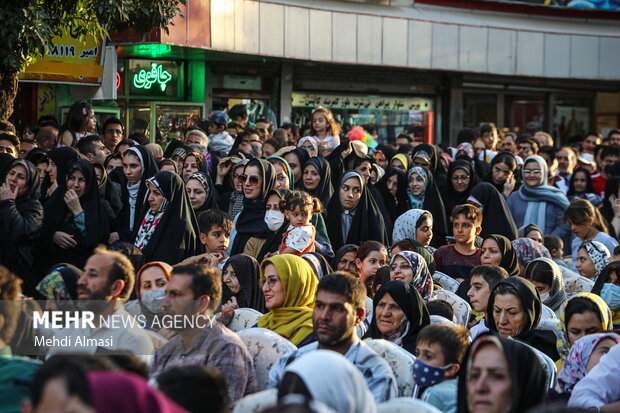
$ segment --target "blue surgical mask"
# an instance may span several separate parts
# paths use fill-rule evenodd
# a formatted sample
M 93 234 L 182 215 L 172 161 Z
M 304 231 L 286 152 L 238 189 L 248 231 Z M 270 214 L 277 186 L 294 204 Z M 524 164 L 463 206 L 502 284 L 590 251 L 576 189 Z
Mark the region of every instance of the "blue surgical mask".
M 614 310 L 620 308 L 620 287 L 610 283 L 605 283 L 602 288 L 600 296 L 606 302 L 610 309 Z
M 445 370 L 451 367 L 453 363 L 443 367 L 437 367 L 431 366 L 423 362 L 417 357 L 413 366 L 413 377 L 414 381 L 418 386 L 423 387 L 427 387 L 431 386 L 440 381 L 445 377 Z

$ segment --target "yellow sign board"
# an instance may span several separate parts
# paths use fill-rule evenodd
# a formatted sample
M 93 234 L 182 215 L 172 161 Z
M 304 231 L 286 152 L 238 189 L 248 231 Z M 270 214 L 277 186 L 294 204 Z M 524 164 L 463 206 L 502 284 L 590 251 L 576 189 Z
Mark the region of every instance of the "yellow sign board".
M 88 35 L 81 41 L 66 31 L 63 35 L 54 37 L 45 57 L 28 66 L 20 76 L 20 80 L 31 81 L 41 81 L 85 84 L 83 83 L 100 84 L 103 71 L 102 63 L 104 46 L 102 40 L 98 40 L 92 35 Z

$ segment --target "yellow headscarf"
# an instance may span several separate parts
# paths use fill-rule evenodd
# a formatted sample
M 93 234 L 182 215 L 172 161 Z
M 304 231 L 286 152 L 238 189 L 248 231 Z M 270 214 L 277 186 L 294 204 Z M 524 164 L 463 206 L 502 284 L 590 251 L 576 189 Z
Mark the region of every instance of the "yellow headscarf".
M 408 157 L 404 154 L 400 154 L 400 153 L 392 157 L 392 160 L 397 159 L 402 162 L 402 163 L 405 167 L 406 168 L 405 171 L 409 171 L 410 168 L 409 161 Z M 390 165 L 391 167 L 391 163 L 390 161 Z
M 602 322 L 603 330 L 609 330 L 613 329 L 613 326 L 611 312 L 608 306 L 602 298 L 597 295 L 592 293 L 582 292 L 573 297 L 568 301 L 564 303 L 561 312 L 560 322 L 558 326 L 556 346 L 563 361 L 566 357 L 571 347 L 569 342 L 565 317 L 565 311 L 567 306 L 570 301 L 576 298 L 585 298 L 595 303 L 599 310 Z
M 285 296 L 284 306 L 274 309 L 259 318 L 257 327 L 266 328 L 275 332 L 297 345 L 305 339 L 313 332 L 312 315 L 318 282 L 311 267 L 303 258 L 291 254 L 275 255 L 263 261 L 260 268 L 260 278 L 261 286 L 264 282 L 264 268 L 271 263 L 275 267 L 282 284 Z

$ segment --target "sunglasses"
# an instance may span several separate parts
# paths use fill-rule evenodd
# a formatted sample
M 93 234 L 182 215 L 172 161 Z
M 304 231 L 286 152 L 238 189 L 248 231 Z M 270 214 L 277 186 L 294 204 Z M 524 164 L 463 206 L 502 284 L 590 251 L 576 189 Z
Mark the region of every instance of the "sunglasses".
M 260 180 L 260 177 L 258 176 L 253 175 L 249 176 L 245 174 L 242 174 L 238 176 L 238 178 L 241 183 L 245 183 L 247 179 L 247 181 L 252 185 L 256 185 L 259 184 Z

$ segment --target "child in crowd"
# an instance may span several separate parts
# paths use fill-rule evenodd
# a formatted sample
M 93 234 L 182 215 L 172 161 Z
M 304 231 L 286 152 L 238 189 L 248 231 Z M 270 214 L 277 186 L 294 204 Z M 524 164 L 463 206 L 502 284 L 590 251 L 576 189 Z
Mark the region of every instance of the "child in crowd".
M 544 245 L 549 251 L 553 261 L 561 267 L 569 268 L 563 258 L 564 243 L 561 238 L 555 235 L 549 235 L 544 237 Z
M 233 227 L 233 223 L 229 214 L 223 211 L 210 209 L 204 211 L 198 215 L 199 237 L 200 241 L 206 252 L 202 254 L 187 258 L 187 259 L 178 264 L 205 264 L 214 267 L 222 268 L 227 258 L 224 252 L 228 249 L 230 238 L 230 234 Z
M 436 324 L 424 327 L 418 334 L 416 348 L 413 377 L 415 382 L 421 389 L 420 398 L 424 401 L 429 403 L 444 413 L 457 413 L 457 375 L 461 368 L 465 354 L 469 346 L 470 340 L 468 332 L 463 326 L 447 324 Z
M 386 265 L 388 260 L 388 255 L 385 246 L 379 242 L 375 241 L 364 241 L 357 250 L 356 261 L 356 266 L 359 278 L 368 287 L 373 281 L 378 269 Z
M 341 130 L 332 113 L 329 109 L 319 106 L 312 112 L 311 123 L 311 135 L 316 138 L 319 144 L 319 152 L 324 156 L 326 156 L 334 150 L 340 143 L 340 139 L 339 137 Z
M 480 259 L 481 253 L 479 248 L 475 246 L 476 236 L 481 233 L 482 212 L 475 206 L 469 204 L 457 205 L 453 210 L 451 217 L 454 237 L 456 241 L 455 244 L 440 247 L 434 254 L 437 270 L 447 274 L 461 282 L 468 278 L 472 268 L 480 264 Z
M 472 308 L 474 312 L 479 314 L 479 323 L 469 329 L 473 340 L 479 335 L 489 330 L 485 322 L 484 318 L 491 292 L 498 282 L 509 276 L 506 270 L 497 266 L 489 266 L 481 265 L 473 268 L 470 277 L 470 287 L 467 293 Z
M 315 246 L 316 228 L 311 224 L 312 214 L 318 214 L 322 212 L 322 207 L 319 200 L 302 191 L 297 190 L 286 195 L 285 202 L 285 215 L 290 224 L 286 232 L 282 235 L 283 239 L 279 251 L 280 254 L 293 254 L 298 256 L 315 251 Z
M 573 266 L 576 268 L 578 251 L 583 241 L 597 241 L 606 246 L 609 251 L 613 251 L 618 244 L 616 240 L 608 234 L 608 228 L 598 208 L 596 208 L 587 200 L 577 198 L 572 200 L 564 215 L 565 222 L 571 226 L 571 230 L 575 235 L 571 243 L 572 259 Z

